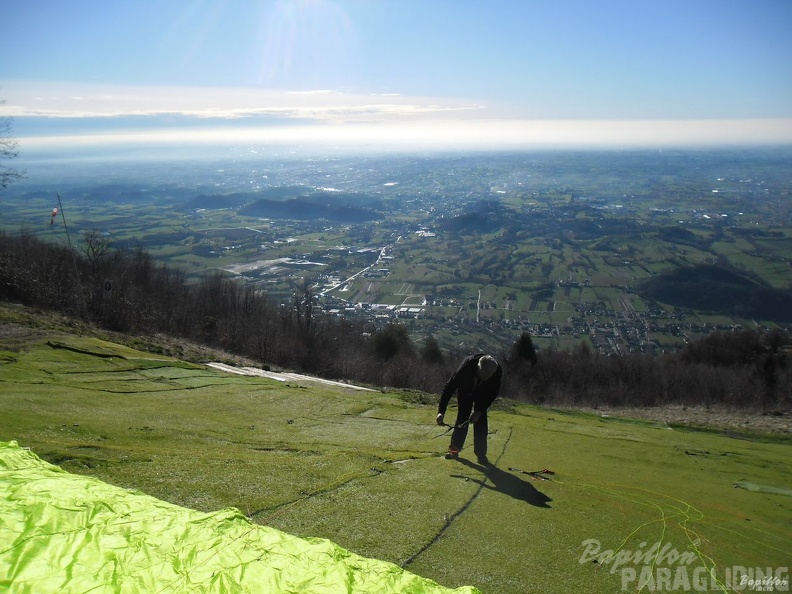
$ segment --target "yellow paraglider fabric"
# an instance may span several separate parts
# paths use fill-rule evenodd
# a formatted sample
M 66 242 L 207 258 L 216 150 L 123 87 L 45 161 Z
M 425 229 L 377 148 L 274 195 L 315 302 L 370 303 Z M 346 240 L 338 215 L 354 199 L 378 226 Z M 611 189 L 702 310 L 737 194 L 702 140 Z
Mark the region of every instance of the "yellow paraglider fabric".
M 31 594 L 77 592 L 132 594 L 173 593 L 249 593 L 330 594 L 345 593 L 474 594 L 478 591 L 471 586 L 450 590 L 388 562 L 364 558 L 323 539 L 300 538 L 251 522 L 235 508 L 206 514 L 167 503 L 144 494 L 115 487 L 92 478 L 73 475 L 47 463 L 13 442 L 0 442 L 0 591 Z

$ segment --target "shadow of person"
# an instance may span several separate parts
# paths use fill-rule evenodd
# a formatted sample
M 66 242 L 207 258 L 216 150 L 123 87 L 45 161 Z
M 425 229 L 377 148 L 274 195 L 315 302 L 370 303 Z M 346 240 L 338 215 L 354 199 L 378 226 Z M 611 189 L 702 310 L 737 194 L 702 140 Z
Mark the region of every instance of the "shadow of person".
M 459 462 L 473 469 L 480 471 L 485 475 L 483 480 L 472 479 L 458 475 L 452 475 L 458 478 L 465 478 L 476 481 L 481 487 L 493 490 L 510 496 L 518 500 L 522 500 L 536 507 L 549 508 L 552 499 L 521 478 L 509 472 L 499 469 L 494 464 L 482 465 L 459 457 Z

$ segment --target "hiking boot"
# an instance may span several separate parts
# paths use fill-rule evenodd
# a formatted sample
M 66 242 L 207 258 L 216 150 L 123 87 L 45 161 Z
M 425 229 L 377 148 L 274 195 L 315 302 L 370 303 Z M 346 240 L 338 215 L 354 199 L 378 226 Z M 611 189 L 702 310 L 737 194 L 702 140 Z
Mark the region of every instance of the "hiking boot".
M 447 459 L 458 459 L 459 455 L 459 450 L 451 448 L 445 455 L 446 460 Z
M 477 455 L 477 460 L 479 464 L 487 466 L 491 464 L 487 456 L 485 455 Z

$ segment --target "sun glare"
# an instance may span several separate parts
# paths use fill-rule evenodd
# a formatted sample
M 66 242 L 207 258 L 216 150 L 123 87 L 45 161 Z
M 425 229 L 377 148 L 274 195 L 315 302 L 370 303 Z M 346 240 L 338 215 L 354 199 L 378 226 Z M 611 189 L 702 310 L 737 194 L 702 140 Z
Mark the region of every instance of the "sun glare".
M 318 83 L 328 81 L 334 75 L 348 74 L 353 65 L 355 34 L 352 22 L 341 6 L 329 0 L 278 0 L 260 16 L 260 34 L 264 41 L 259 70 L 259 84 L 294 78 L 298 72 L 305 84 L 316 86 L 313 81 Z

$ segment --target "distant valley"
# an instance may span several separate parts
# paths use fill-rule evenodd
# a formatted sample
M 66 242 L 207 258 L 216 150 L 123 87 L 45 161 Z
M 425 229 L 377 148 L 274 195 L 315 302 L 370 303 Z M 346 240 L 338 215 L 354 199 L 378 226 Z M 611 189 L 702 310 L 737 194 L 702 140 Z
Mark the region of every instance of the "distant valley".
M 785 149 L 725 149 L 708 151 L 650 151 L 498 153 L 485 154 L 246 158 L 103 162 L 27 163 L 28 179 L 11 187 L 0 198 L 0 227 L 7 233 L 25 231 L 63 244 L 67 239 L 61 219 L 51 226 L 49 214 L 60 193 L 72 243 L 79 249 L 85 232 L 100 232 L 113 249 L 142 249 L 193 277 L 221 269 L 285 303 L 307 287 L 316 297 L 316 308 L 326 315 L 369 319 L 381 324 L 396 320 L 405 324 L 416 341 L 431 334 L 446 348 L 495 349 L 511 343 L 521 332 L 529 331 L 540 348 L 574 348 L 583 343 L 602 353 L 671 351 L 714 329 L 771 327 L 792 324 L 792 151 Z

